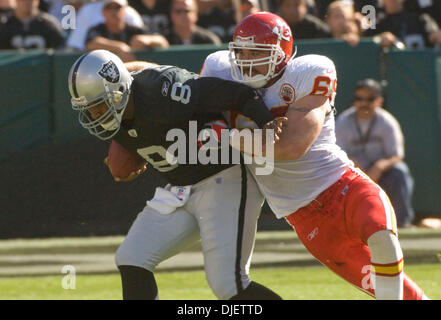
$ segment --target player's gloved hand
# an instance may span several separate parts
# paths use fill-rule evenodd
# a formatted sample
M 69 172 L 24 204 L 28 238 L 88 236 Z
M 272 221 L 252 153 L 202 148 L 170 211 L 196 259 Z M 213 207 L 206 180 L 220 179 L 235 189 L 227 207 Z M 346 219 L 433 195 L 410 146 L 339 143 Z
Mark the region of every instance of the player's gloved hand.
M 265 124 L 262 131 L 263 131 L 263 138 L 262 136 L 263 146 L 267 145 L 266 144 L 266 130 L 270 129 L 274 130 L 274 132 L 273 143 L 274 143 L 280 140 L 280 136 L 281 136 L 283 132 L 283 128 L 287 120 L 288 120 L 287 117 L 278 117 L 273 120 Z
M 111 171 L 110 168 L 109 161 L 109 157 L 107 157 L 104 159 L 104 163 L 109 169 L 109 170 L 113 177 L 116 182 L 128 182 L 132 181 L 140 175 L 147 170 L 147 164 L 145 163 L 142 167 L 135 171 L 131 172 L 128 176 L 123 178 L 114 176 Z

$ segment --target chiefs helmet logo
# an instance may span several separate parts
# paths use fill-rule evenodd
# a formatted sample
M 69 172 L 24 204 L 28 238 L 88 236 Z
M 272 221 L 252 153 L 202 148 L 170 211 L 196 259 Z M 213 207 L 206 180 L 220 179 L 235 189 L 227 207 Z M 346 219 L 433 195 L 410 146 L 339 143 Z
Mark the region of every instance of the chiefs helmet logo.
M 276 26 L 272 30 L 274 34 L 275 34 L 280 38 L 284 40 L 289 42 L 290 41 L 292 36 L 291 31 L 289 27 L 283 24 L 279 21 L 278 21 Z
M 113 83 L 117 83 L 119 81 L 120 75 L 119 71 L 116 65 L 113 61 L 110 60 L 110 61 L 104 64 L 98 73 L 99 75 L 109 82 Z

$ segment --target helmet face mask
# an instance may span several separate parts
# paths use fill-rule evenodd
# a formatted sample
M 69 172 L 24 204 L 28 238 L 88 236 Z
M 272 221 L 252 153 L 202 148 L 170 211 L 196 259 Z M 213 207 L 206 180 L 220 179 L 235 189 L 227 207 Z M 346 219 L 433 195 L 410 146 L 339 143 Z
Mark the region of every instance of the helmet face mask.
M 275 76 L 275 70 L 278 65 L 283 62 L 284 56 L 284 52 L 277 45 L 265 44 L 246 44 L 237 40 L 238 36 L 235 42 L 231 42 L 229 45 L 229 57 L 232 68 L 231 69 L 233 78 L 238 81 L 243 82 L 254 88 L 258 88 L 262 87 Z M 241 59 L 239 52 L 244 49 L 249 50 L 266 52 L 269 54 L 265 57 L 254 59 Z M 268 66 L 266 74 L 253 75 L 253 68 L 257 66 Z
M 86 104 L 78 103 L 78 99 L 74 98 L 71 99 L 73 109 L 79 112 L 78 120 L 82 127 L 88 130 L 92 134 L 104 140 L 110 139 L 117 133 L 121 123 L 123 113 L 124 113 L 128 98 L 128 91 L 124 93 L 118 92 L 108 92 L 94 100 Z M 93 118 L 89 110 L 95 108 L 104 103 L 107 109 L 103 114 L 96 119 Z
M 259 12 L 248 16 L 240 22 L 236 28 L 233 41 L 229 43 L 229 56 L 231 67 L 232 76 L 234 80 L 244 83 L 254 88 L 264 87 L 271 79 L 275 78 L 282 73 L 287 64 L 294 56 L 292 55 L 293 41 L 291 30 L 285 21 L 277 15 L 267 12 Z M 241 58 L 239 52 L 244 49 L 251 50 L 260 50 L 268 52 L 268 56 L 255 59 L 245 59 Z M 268 65 L 267 72 L 252 76 L 254 66 Z
M 96 50 L 85 54 L 78 59 L 72 67 L 69 76 L 69 87 L 72 97 L 71 102 L 73 110 L 79 111 L 78 120 L 82 127 L 86 129 L 92 134 L 103 140 L 109 139 L 116 135 L 120 128 L 123 114 L 128 103 L 132 78 L 122 61 L 115 55 L 105 50 Z M 96 118 L 92 117 L 90 110 L 104 103 L 106 107 L 106 111 L 101 114 Z

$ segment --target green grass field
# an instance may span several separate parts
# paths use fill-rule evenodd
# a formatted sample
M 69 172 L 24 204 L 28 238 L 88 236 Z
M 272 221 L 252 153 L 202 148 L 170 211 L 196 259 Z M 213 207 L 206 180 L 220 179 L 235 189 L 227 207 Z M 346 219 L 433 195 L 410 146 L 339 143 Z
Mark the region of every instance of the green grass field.
M 106 300 L 121 299 L 120 279 L 118 274 L 110 274 L 108 275 L 77 275 L 75 284 L 77 288 L 68 290 L 62 288 L 62 275 L 58 276 L 0 278 L 0 299 L 5 300 L 44 300 L 48 299 L 59 300 Z M 251 275 L 254 280 L 268 286 L 277 292 L 285 299 L 301 299 L 322 300 L 333 299 L 338 300 L 373 299 L 345 282 L 323 267 L 291 267 L 289 268 L 258 268 L 252 270 Z M 160 291 L 160 298 L 166 300 L 206 300 L 215 299 L 206 282 L 203 271 L 193 271 L 189 272 L 157 272 L 157 280 Z M 407 266 L 406 271 L 425 291 L 429 298 L 441 300 L 441 264 L 425 264 Z
M 114 253 L 124 237 L 120 236 L 103 237 L 31 239 L 20 239 L 0 240 L 0 300 L 106 300 L 121 299 L 121 287 L 120 278 L 114 263 Z M 252 279 L 269 287 L 286 299 L 309 299 L 314 300 L 339 299 L 373 299 L 319 264 L 306 250 L 300 242 L 294 232 L 288 231 L 272 232 L 258 232 L 250 273 Z M 405 260 L 405 270 L 424 290 L 427 296 L 433 299 L 441 300 L 441 230 L 410 229 L 401 231 L 400 241 L 402 246 Z M 170 259 L 159 266 L 156 275 L 161 300 L 205 300 L 216 299 L 208 286 L 202 269 L 203 263 L 200 245 L 198 244 L 177 256 Z M 66 274 L 61 271 L 64 265 L 73 265 L 76 270 L 75 289 L 63 289 L 62 282 Z

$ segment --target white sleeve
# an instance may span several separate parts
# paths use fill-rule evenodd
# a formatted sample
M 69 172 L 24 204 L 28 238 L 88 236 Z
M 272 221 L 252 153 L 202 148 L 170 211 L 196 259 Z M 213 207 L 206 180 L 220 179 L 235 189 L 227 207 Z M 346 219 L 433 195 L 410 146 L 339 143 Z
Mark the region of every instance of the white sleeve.
M 200 74 L 201 76 L 210 77 L 219 77 L 219 76 L 216 71 L 216 61 L 215 57 L 216 53 L 211 53 L 213 54 L 208 55 L 203 64 Z
M 210 65 L 207 62 L 208 57 L 204 62 L 204 63 L 200 72 L 200 76 L 205 77 L 210 77 L 211 75 L 210 69 Z
M 347 135 L 344 129 L 345 129 L 345 122 L 341 115 L 335 120 L 335 126 L 336 142 L 342 149 L 346 151 L 347 149 L 346 139 L 345 138 Z
M 332 106 L 334 103 L 337 87 L 337 75 L 335 66 L 332 60 L 324 56 L 315 55 L 311 55 L 307 62 L 300 66 L 302 73 L 300 79 L 301 79 L 297 96 L 298 99 L 302 98 L 308 95 L 320 95 L 328 97 Z

